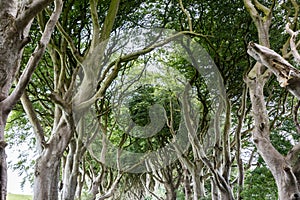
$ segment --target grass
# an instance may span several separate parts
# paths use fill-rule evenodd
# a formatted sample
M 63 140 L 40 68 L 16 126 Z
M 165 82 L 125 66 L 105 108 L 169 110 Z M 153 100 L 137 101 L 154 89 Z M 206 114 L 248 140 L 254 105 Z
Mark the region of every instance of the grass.
M 30 195 L 26 195 L 14 194 L 10 194 L 9 192 L 7 199 L 8 200 L 31 200 L 32 198 L 32 196 Z

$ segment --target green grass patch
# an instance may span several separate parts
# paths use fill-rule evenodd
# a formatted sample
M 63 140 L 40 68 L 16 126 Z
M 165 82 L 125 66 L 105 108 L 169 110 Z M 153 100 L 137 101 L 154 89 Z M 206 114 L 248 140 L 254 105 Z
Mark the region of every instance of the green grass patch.
M 7 200 L 31 200 L 32 198 L 32 196 L 31 195 L 27 195 L 15 194 L 11 194 L 9 193 L 7 197 Z

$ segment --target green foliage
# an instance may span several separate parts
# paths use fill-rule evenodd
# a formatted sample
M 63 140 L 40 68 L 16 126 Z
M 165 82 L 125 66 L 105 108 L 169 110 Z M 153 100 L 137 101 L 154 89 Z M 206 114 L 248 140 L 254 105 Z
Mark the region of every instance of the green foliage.
M 194 31 L 208 36 L 206 37 L 193 38 L 208 51 L 222 74 L 227 94 L 232 104 L 232 130 L 236 129 L 238 119 L 236 114 L 240 109 L 242 89 L 244 88 L 243 76 L 253 64 L 246 53 L 248 41 L 257 41 L 257 32 L 248 13 L 246 12 L 242 1 L 238 0 L 229 1 L 219 0 L 210 1 L 204 0 L 184 0 L 183 4 L 191 16 Z M 70 48 L 60 32 L 56 30 L 52 37 L 51 46 L 57 52 L 47 52 L 32 78 L 27 92 L 48 139 L 50 135 L 54 118 L 54 104 L 48 95 L 53 92 L 56 83 L 55 76 L 60 75 L 64 78 L 63 84 L 68 87 L 75 69 L 79 64 L 72 54 Z M 144 27 L 148 28 L 161 27 L 179 31 L 189 29 L 187 20 L 176 0 L 148 1 L 135 0 L 131 1 L 122 0 L 114 29 L 114 34 L 133 27 Z M 175 93 L 159 85 L 146 83 L 142 81 L 127 100 L 130 117 L 136 126 L 144 127 L 152 123 L 148 111 L 155 103 L 164 107 L 167 120 L 173 120 L 174 130 L 178 129 L 180 121 L 180 104 Z M 290 112 L 293 107 L 291 98 L 279 87 L 275 78 L 271 78 L 266 86 L 265 95 L 267 99 L 272 131 L 271 138 L 272 143 L 279 152 L 285 155 L 292 148 L 292 144 L 299 138 L 295 131 L 294 123 L 286 113 Z M 82 55 L 90 48 L 92 32 L 91 14 L 89 6 L 89 0 L 77 1 L 65 0 L 63 12 L 60 18 L 60 22 L 65 31 L 70 37 L 77 51 Z M 100 110 L 107 115 L 103 118 L 109 130 L 109 140 L 116 146 L 121 146 L 126 150 L 143 153 L 156 150 L 166 145 L 173 138 L 169 128 L 165 125 L 155 136 L 147 138 L 141 138 L 130 136 L 115 125 L 117 120 L 113 118 L 108 101 Z M 210 119 L 212 100 L 202 77 L 185 61 L 176 54 L 159 57 L 169 66 L 177 70 L 188 80 L 194 79 L 192 84 L 195 88 L 199 107 L 203 120 L 199 128 L 204 135 Z M 259 157 L 257 167 L 246 172 L 245 185 L 242 195 L 244 199 L 277 199 L 276 186 L 272 175 L 261 157 Z M 32 153 L 36 142 L 30 125 L 22 107 L 19 103 L 10 115 L 6 129 L 6 139 L 10 146 L 25 143 Z M 275 19 L 271 29 L 271 46 L 278 52 L 288 37 L 284 32 L 284 26 L 287 20 L 296 12 L 291 5 L 290 1 L 286 1 L 275 7 L 274 14 Z M 50 17 L 43 11 L 37 20 L 33 21 L 33 28 L 30 34 L 33 42 L 27 45 L 24 51 L 24 58 L 21 66 L 22 70 L 41 35 L 40 31 L 44 28 L 44 21 Z M 14 168 L 24 172 L 31 170 L 35 160 L 30 160 L 27 152 L 20 148 L 20 155 L 17 162 L 9 164 Z M 101 165 L 88 153 L 84 155 L 86 169 L 81 170 L 93 169 L 95 173 L 101 173 Z M 110 1 L 100 1 L 97 9 L 100 25 L 104 21 Z M 243 148 L 253 149 L 253 144 L 248 140 L 249 134 L 243 136 Z M 248 114 L 243 128 L 249 129 L 253 124 L 252 119 Z M 24 199 L 28 196 L 9 195 L 9 200 Z M 184 199 L 183 191 L 177 190 L 177 199 Z M 59 60 L 60 64 L 52 60 L 59 58 L 58 54 L 63 54 L 64 60 Z M 294 25 L 294 30 L 300 29 L 297 20 Z M 208 180 L 205 184 L 208 191 L 211 187 Z M 128 176 L 129 182 L 139 178 Z M 89 199 L 88 194 L 84 193 L 82 199 Z M 270 1 L 260 1 L 269 7 Z M 189 158 L 192 163 L 194 158 L 191 151 Z M 126 72 L 118 76 L 126 77 Z M 169 80 L 170 84 L 174 84 L 173 80 Z M 63 88 L 59 93 L 64 94 Z M 108 92 L 105 97 L 110 98 Z M 250 107 L 249 101 L 246 108 Z M 128 161 L 133 158 L 127 157 Z M 60 70 L 65 71 L 59 74 Z M 162 188 L 160 192 L 165 192 Z
M 258 167 L 253 170 L 247 172 L 246 174 L 243 192 L 242 193 L 242 198 L 245 200 L 262 200 L 260 199 L 270 200 L 277 199 L 278 197 L 277 191 L 277 187 L 274 179 L 270 171 L 267 167 Z
M 176 191 L 176 199 L 179 200 L 185 200 L 185 194 L 183 190 L 184 189 L 180 187 L 180 189 L 179 187 Z
M 130 99 L 128 103 L 129 110 L 130 116 L 135 124 L 143 127 L 151 123 L 149 115 L 149 111 L 151 107 L 155 104 L 161 105 L 165 110 L 165 114 L 168 120 L 173 120 L 174 125 L 174 129 L 177 130 L 180 120 L 180 107 L 179 103 L 174 94 L 170 91 L 168 91 L 158 86 L 147 85 L 143 85 L 135 90 Z M 129 137 L 128 139 L 132 141 L 132 144 L 125 149 L 132 151 L 143 152 L 152 151 L 165 146 L 172 137 L 169 129 L 165 124 L 163 128 L 152 137 L 148 138 L 139 138 Z M 172 119 L 170 118 L 172 114 Z M 163 115 L 159 117 L 164 117 Z
M 149 111 L 150 107 L 156 103 L 154 99 L 154 96 L 155 88 L 150 85 L 144 85 L 139 88 L 138 87 L 132 95 L 131 101 L 129 103 L 129 108 L 130 116 L 131 116 L 134 123 L 140 126 L 144 126 L 150 123 L 150 119 L 148 111 Z
M 93 198 L 93 195 L 92 194 L 88 194 L 88 193 L 84 191 L 81 196 L 80 200 L 89 200 Z M 77 199 L 76 198 L 76 200 L 77 200 Z M 79 199 L 78 198 L 78 200 L 79 200 Z
M 290 139 L 288 139 L 289 135 L 287 134 L 282 134 L 274 133 L 276 134 L 271 134 L 270 138 L 272 143 L 274 146 L 279 152 L 280 153 L 284 155 L 288 155 L 286 154 L 292 149 L 293 145 L 291 143 Z

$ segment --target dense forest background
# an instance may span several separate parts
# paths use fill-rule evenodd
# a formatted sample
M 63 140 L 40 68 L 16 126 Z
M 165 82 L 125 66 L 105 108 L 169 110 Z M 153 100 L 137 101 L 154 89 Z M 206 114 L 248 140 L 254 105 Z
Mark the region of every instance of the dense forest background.
M 0 42 L 0 53 L 4 58 L 0 59 L 1 111 L 1 135 L 0 139 L 1 159 L 1 199 L 5 199 L 6 193 L 5 160 L 4 149 L 20 145 L 17 162 L 9 162 L 8 166 L 18 171 L 25 181 L 33 185 L 34 199 L 143 199 L 147 200 L 162 199 L 202 200 L 207 199 L 299 199 L 300 164 L 298 143 L 300 131 L 298 119 L 299 99 L 289 92 L 267 68 L 260 64 L 247 53 L 249 42 L 253 41 L 272 49 L 298 69 L 297 50 L 300 44 L 297 39 L 299 27 L 299 2 L 292 0 L 230 0 L 162 0 L 130 1 L 122 0 L 100 1 L 96 0 L 16 1 L 11 4 L 0 0 L 0 40 L 13 42 Z M 6 55 L 15 60 L 8 63 Z

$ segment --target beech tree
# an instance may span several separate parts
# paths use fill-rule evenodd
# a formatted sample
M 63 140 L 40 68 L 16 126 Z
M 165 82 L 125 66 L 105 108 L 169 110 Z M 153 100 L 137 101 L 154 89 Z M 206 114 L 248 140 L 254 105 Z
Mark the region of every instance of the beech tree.
M 248 48 L 248 52 L 254 59 L 258 61 L 247 75 L 245 81 L 249 87 L 250 97 L 252 105 L 252 110 L 254 121 L 253 140 L 260 154 L 270 169 L 273 175 L 277 185 L 279 199 L 299 199 L 300 195 L 299 190 L 299 177 L 296 175 L 299 174 L 299 170 L 298 166 L 299 160 L 297 156 L 299 153 L 299 143 L 297 144 L 285 155 L 280 154 L 270 141 L 270 123 L 265 98 L 263 93 L 265 84 L 273 73 L 276 77 L 281 87 L 285 88 L 295 96 L 299 102 L 300 71 L 294 67 L 281 56 L 270 49 L 270 37 L 269 33 L 275 4 L 275 0 L 270 7 L 267 7 L 257 1 L 251 1 L 245 0 L 244 3 L 254 22 L 258 31 L 258 36 L 260 45 L 250 42 Z M 286 30 L 291 36 L 288 42 L 283 48 L 284 57 L 289 58 L 292 54 L 296 60 L 300 59 L 297 51 L 296 38 L 296 33 L 290 29 L 289 24 L 286 25 Z M 298 12 L 295 12 L 292 23 L 297 23 Z M 295 9 L 299 9 L 299 5 L 295 1 L 291 1 Z M 297 122 L 298 115 L 295 116 Z M 289 48 L 291 52 L 287 52 Z M 298 111 L 298 106 L 296 108 Z
M 290 57 L 299 58 L 297 54 L 297 26 L 298 8 L 295 0 L 260 2 L 256 0 L 232 1 L 217 0 L 207 1 L 196 0 L 130 1 L 120 0 L 104 1 L 90 0 L 76 1 L 66 0 L 63 5 L 57 0 L 53 6 L 51 1 L 37 1 L 30 4 L 0 2 L 1 20 L 0 51 L 4 56 L 0 57 L 1 93 L 1 122 L 0 149 L 2 153 L 1 178 L 2 196 L 6 194 L 5 184 L 6 180 L 4 128 L 7 116 L 20 98 L 21 102 L 11 117 L 9 129 L 28 119 L 35 135 L 26 134 L 36 145 L 37 160 L 33 162 L 36 166 L 30 179 L 34 179 L 34 199 L 197 199 L 259 199 L 277 196 L 274 186 L 276 181 L 280 199 L 298 198 L 298 148 L 293 135 L 283 139 L 281 130 L 288 129 L 292 135 L 295 131 L 293 121 L 288 112 L 294 113 L 294 121 L 297 126 L 297 107 L 295 97 L 299 97 L 299 72 Z M 115 97 L 114 88 L 119 81 L 128 88 L 138 82 L 140 86 L 130 97 L 130 118 L 139 125 L 147 127 L 150 122 L 147 109 L 154 101 L 164 106 L 165 127 L 156 135 L 150 138 L 137 138 L 129 135 L 130 128 L 125 131 L 117 126 L 117 120 L 112 111 L 116 105 L 110 101 Z M 149 86 L 147 82 L 138 77 L 147 76 L 152 73 L 141 73 L 137 68 L 151 63 L 151 54 L 158 48 L 163 49 L 156 56 L 167 67 L 176 70 L 187 79 L 195 95 L 197 111 L 201 113 L 197 120 L 187 99 L 156 85 Z M 144 158 L 139 160 L 147 169 L 140 173 L 132 173 L 118 163 L 123 151 L 144 152 L 155 151 L 176 139 L 179 123 L 186 125 L 188 149 L 183 154 L 180 148 L 173 147 L 175 163 L 162 167 L 160 162 L 144 163 Z M 211 96 L 202 74 L 176 54 L 169 53 L 162 47 L 174 39 L 178 40 L 184 36 L 192 38 L 180 42 L 185 47 L 194 42 L 202 46 L 208 53 L 197 48 L 195 52 L 211 56 L 217 74 L 211 81 L 216 84 L 221 96 Z M 162 41 L 158 38 L 140 49 L 127 54 L 123 52 L 115 57 L 108 56 L 127 42 L 117 37 L 128 30 L 142 29 L 149 30 L 159 27 L 179 31 Z M 267 172 L 270 189 L 260 192 L 261 184 L 254 181 L 252 174 L 264 174 L 269 168 L 273 174 L 275 183 Z M 96 112 L 96 126 L 84 118 L 91 106 Z M 167 83 L 176 87 L 181 84 L 171 77 Z M 11 133 L 8 139 L 13 143 L 17 136 L 24 133 Z M 36 51 L 26 65 L 22 65 L 33 50 L 36 45 Z M 112 151 L 107 147 L 110 142 L 122 150 Z M 131 72 L 136 76 L 135 82 L 126 81 Z M 246 52 L 259 62 L 252 68 L 252 60 Z M 104 49 L 109 52 L 102 63 L 101 56 L 106 53 Z M 23 111 L 28 117 L 20 123 Z M 203 62 L 203 66 L 209 67 L 213 64 Z M 278 52 L 281 47 L 282 54 L 275 53 L 270 47 Z M 249 142 L 252 134 L 255 145 Z M 283 29 L 286 20 L 291 23 Z M 46 49 L 43 60 L 37 64 Z M 252 106 L 247 99 L 249 91 Z M 128 163 L 135 158 L 127 157 Z M 167 158 L 162 153 L 158 158 Z M 285 88 L 293 94 L 288 95 Z M 279 78 L 274 79 L 272 72 Z M 29 35 L 34 42 L 29 42 Z M 21 10 L 16 13 L 13 8 Z M 290 111 L 294 105 L 296 110 Z M 101 136 L 96 138 L 98 131 Z
M 33 106 L 26 93 L 22 98 L 22 104 L 35 131 L 36 135 L 39 157 L 36 163 L 34 199 L 49 198 L 57 198 L 59 191 L 58 187 L 59 175 L 62 170 L 61 194 L 62 198 L 74 198 L 76 189 L 83 187 L 83 183 L 77 178 L 85 176 L 86 172 L 80 173 L 80 164 L 85 162 L 83 156 L 86 152 L 86 147 L 82 140 L 79 130 L 74 137 L 76 122 L 71 116 L 78 108 L 71 105 L 89 105 L 105 95 L 104 92 L 112 80 L 117 76 L 119 68 L 115 68 L 110 75 L 107 69 L 101 83 L 100 92 L 90 99 L 90 95 L 85 95 L 88 90 L 87 86 L 92 83 L 90 77 L 94 75 L 96 64 L 89 67 L 84 65 L 84 79 L 82 80 L 83 88 L 74 100 L 71 94 L 75 78 L 82 64 L 91 55 L 98 50 L 97 46 L 107 38 L 112 29 L 118 8 L 119 2 L 113 1 L 104 6 L 108 14 L 99 18 L 99 4 L 95 1 L 85 1 L 83 7 L 66 1 L 62 21 L 57 24 L 57 30 L 48 47 L 48 52 L 53 63 L 54 79 L 51 98 L 55 105 L 55 112 L 53 116 L 53 123 L 51 134 L 43 129 Z M 173 176 L 184 173 L 179 169 L 184 168 L 186 197 L 196 199 L 207 196 L 205 185 L 208 181 L 211 185 L 213 199 L 223 198 L 232 199 L 232 188 L 230 188 L 230 167 L 233 163 L 231 163 L 229 130 L 230 124 L 230 103 L 227 99 L 226 127 L 223 131 L 218 128 L 219 118 L 215 121 L 218 134 L 213 149 L 213 153 L 205 155 L 201 146 L 202 140 L 197 140 L 193 145 L 193 150 L 182 157 L 177 165 L 178 172 L 173 174 L 170 170 L 163 169 L 158 173 L 147 176 L 159 178 L 155 183 L 160 182 L 164 184 L 169 198 L 175 198 L 176 194 L 173 190 L 179 188 L 182 178 Z M 93 184 L 90 191 L 93 199 L 101 191 L 102 199 L 111 197 L 120 183 L 123 175 L 104 166 L 100 173 L 91 165 L 89 167 L 91 178 Z M 165 27 L 175 26 L 183 34 L 189 34 L 195 36 L 204 36 L 190 32 L 202 28 L 195 23 L 191 23 L 193 15 L 189 16 L 189 12 L 185 8 L 184 2 L 174 4 L 169 8 L 170 2 L 165 1 L 165 8 L 170 14 L 171 19 Z M 92 21 L 85 21 L 78 31 L 72 29 L 77 22 L 69 19 L 68 12 L 73 8 L 87 10 L 79 16 L 80 20 L 89 19 L 86 13 L 90 13 Z M 115 61 L 110 67 L 116 66 L 120 67 L 138 56 L 164 44 L 155 44 L 145 50 L 121 57 L 119 61 Z M 207 92 L 201 89 L 200 79 L 194 83 L 199 90 L 199 96 L 204 107 L 204 114 L 207 115 L 209 106 L 205 99 Z M 206 135 L 208 119 L 202 122 L 201 131 L 190 129 L 190 134 L 200 138 Z M 209 12 L 209 17 L 214 18 L 214 9 L 220 5 L 214 3 L 214 8 L 204 4 Z M 42 31 L 47 17 L 40 15 L 37 19 Z M 91 40 L 84 44 L 82 37 L 86 34 Z M 108 176 L 113 180 L 113 184 L 105 186 Z M 212 45 L 211 50 L 218 58 L 219 54 Z M 189 115 L 185 121 L 189 124 L 193 123 Z M 185 18 L 187 22 L 182 24 L 173 22 L 180 21 Z M 191 71 L 189 78 L 195 77 L 200 78 Z M 199 12 L 197 10 L 190 10 L 190 14 Z M 147 21 L 142 21 L 141 26 L 147 25 Z M 164 25 L 167 16 L 160 21 Z M 219 46 L 220 39 L 213 42 Z M 81 32 L 82 27 L 87 27 L 85 32 Z M 149 8 L 153 8 L 153 3 L 149 2 Z M 237 130 L 237 135 L 241 135 L 241 130 Z M 242 175 L 242 163 L 238 163 L 240 167 Z M 59 169 L 61 163 L 63 163 L 63 169 Z M 160 12 L 159 5 L 154 4 Z M 183 13 L 178 17 L 175 13 Z M 104 23 L 100 29 L 100 21 Z M 237 138 L 237 144 L 242 143 Z M 170 126 L 170 131 L 175 127 Z M 171 180 L 176 180 L 176 185 Z M 239 161 L 241 156 L 237 155 Z M 190 194 L 192 189 L 194 195 Z M 207 159 L 212 156 L 212 160 Z M 194 183 L 192 188 L 190 183 Z M 205 175 L 210 173 L 214 175 Z
M 6 200 L 7 190 L 7 167 L 5 149 L 6 143 L 5 141 L 4 130 L 9 112 L 10 113 L 14 106 L 21 97 L 29 81 L 31 76 L 45 51 L 56 23 L 60 15 L 62 8 L 62 1 L 58 0 L 55 1 L 55 7 L 46 25 L 42 36 L 26 66 L 18 80 L 16 85 L 12 92 L 10 91 L 19 71 L 22 58 L 23 49 L 30 41 L 28 35 L 31 27 L 32 21 L 36 15 L 54 1 L 48 0 L 28 1 L 0 1 L 0 41 L 1 39 L 0 48 L 1 56 L 0 61 L 1 81 L 0 114 L 0 138 L 1 142 L 0 155 L 1 160 L 0 175 L 0 195 L 2 200 Z
M 68 18 L 69 12 L 72 8 L 80 9 L 81 5 L 77 2 L 66 2 L 62 16 L 62 22 L 57 22 L 56 26 L 59 33 L 58 36 L 54 35 L 48 47 L 51 60 L 53 64 L 54 74 L 53 78 L 54 82 L 50 97 L 54 104 L 53 124 L 49 134 L 44 130 L 32 104 L 29 98 L 24 95 L 21 100 L 25 111 L 28 116 L 35 131 L 38 151 L 38 158 L 35 163 L 34 182 L 34 199 L 56 199 L 60 196 L 63 199 L 74 199 L 77 191 L 81 189 L 83 183 L 77 178 L 84 175 L 79 172 L 81 163 L 90 142 L 83 139 L 85 130 L 81 129 L 82 125 L 82 117 L 89 108 L 100 99 L 104 98 L 106 91 L 117 76 L 121 69 L 126 67 L 126 64 L 142 55 L 146 54 L 182 35 L 187 34 L 198 36 L 197 34 L 190 31 L 184 31 L 171 36 L 164 41 L 160 41 L 148 46 L 141 50 L 134 52 L 111 61 L 107 66 L 101 65 L 100 62 L 105 52 L 110 34 L 113 30 L 120 4 L 120 0 L 114 0 L 108 3 L 106 15 L 99 16 L 100 10 L 99 11 L 100 4 L 96 0 L 84 1 L 83 9 L 87 11 L 82 13 L 81 18 L 81 26 L 77 26 L 78 21 L 73 21 Z M 103 168 L 101 172 L 91 173 L 92 186 L 90 192 L 90 198 L 94 199 L 99 192 L 103 192 L 101 198 L 103 199 L 111 197 L 122 177 L 122 173 L 119 169 L 115 178 L 114 183 L 105 188 L 99 189 L 107 180 L 108 172 L 105 160 L 101 160 Z M 40 28 L 43 29 L 45 18 L 42 14 L 37 17 Z M 75 85 L 80 71 L 82 76 L 77 90 Z M 87 36 L 88 40 L 81 40 L 82 35 Z M 92 21 L 87 20 L 90 15 Z M 105 129 L 101 127 L 101 131 L 105 132 Z M 63 169 L 59 168 L 63 162 Z M 103 24 L 100 23 L 100 19 L 103 19 Z M 61 181 L 61 185 L 59 188 L 59 181 Z M 100 77 L 98 80 L 94 77 Z M 89 131 L 97 131 L 98 129 Z

